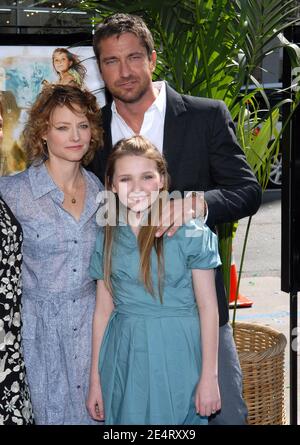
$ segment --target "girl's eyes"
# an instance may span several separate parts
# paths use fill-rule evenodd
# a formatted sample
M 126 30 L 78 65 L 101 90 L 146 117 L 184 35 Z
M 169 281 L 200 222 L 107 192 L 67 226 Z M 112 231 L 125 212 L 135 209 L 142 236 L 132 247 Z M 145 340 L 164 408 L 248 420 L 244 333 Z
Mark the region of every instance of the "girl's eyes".
M 146 175 L 142 178 L 145 180 L 149 180 L 153 178 L 153 175 Z M 120 179 L 120 182 L 127 182 L 131 179 L 128 177 L 124 177 Z

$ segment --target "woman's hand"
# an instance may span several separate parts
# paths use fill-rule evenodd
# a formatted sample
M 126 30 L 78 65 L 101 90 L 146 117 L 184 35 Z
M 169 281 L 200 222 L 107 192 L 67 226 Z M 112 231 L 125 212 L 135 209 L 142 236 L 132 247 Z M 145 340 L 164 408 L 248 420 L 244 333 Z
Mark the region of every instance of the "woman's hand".
M 91 417 L 95 420 L 100 421 L 104 421 L 104 409 L 102 395 L 101 387 L 100 382 L 96 382 L 98 383 L 90 384 L 90 385 L 88 398 L 86 402 L 86 406 L 89 413 Z
M 202 416 L 209 416 L 212 414 L 214 414 L 221 409 L 221 401 L 219 388 L 218 381 L 217 377 L 212 376 L 208 378 L 201 377 L 197 386 L 195 396 L 195 402 L 196 412 Z

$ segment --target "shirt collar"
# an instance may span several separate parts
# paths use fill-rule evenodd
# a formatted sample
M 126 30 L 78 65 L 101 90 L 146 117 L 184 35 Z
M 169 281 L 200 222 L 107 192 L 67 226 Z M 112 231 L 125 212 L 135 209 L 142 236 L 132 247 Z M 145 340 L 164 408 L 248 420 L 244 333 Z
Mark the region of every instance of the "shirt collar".
M 153 84 L 154 88 L 159 90 L 159 93 L 155 100 L 150 106 L 147 111 L 152 110 L 150 109 L 156 108 L 162 116 L 163 117 L 164 117 L 166 108 L 166 85 L 164 81 L 156 81 L 158 82 L 153 82 Z M 115 101 L 113 101 L 111 105 L 111 109 L 113 113 L 119 115 L 119 114 L 116 107 Z
M 54 190 L 58 190 L 57 186 L 51 177 L 44 163 L 35 166 L 33 165 L 29 167 L 28 171 L 30 183 L 31 185 L 33 197 L 34 199 L 38 199 L 50 192 Z
M 158 82 L 153 82 L 154 87 L 159 90 L 159 93 L 152 105 L 149 107 L 149 111 L 152 107 L 153 109 L 155 106 L 160 113 L 164 118 L 166 107 L 166 85 L 164 81 L 156 81 Z
M 36 166 L 30 166 L 28 170 L 29 178 L 31 186 L 34 200 L 38 199 L 54 190 L 58 192 L 62 200 L 63 198 L 63 193 L 55 183 L 52 178 L 47 169 L 44 162 Z M 84 168 L 82 168 L 82 172 L 85 179 L 87 187 L 93 191 L 93 195 L 99 191 L 100 187 Z

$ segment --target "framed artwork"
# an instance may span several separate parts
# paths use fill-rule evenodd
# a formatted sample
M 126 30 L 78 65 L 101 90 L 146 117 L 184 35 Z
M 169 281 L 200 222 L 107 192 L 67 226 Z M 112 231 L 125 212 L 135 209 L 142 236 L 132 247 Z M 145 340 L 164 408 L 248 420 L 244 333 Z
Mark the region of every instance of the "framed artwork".
M 61 35 L 57 36 L 51 35 L 8 35 L 1 36 L 0 55 L 0 91 L 4 112 L 4 136 L 2 148 L 2 158 L 5 165 L 1 170 L 6 174 L 11 174 L 25 169 L 25 158 L 20 145 L 20 137 L 26 121 L 28 110 L 43 87 L 44 83 L 60 83 L 60 67 L 61 61 L 67 54 L 68 58 L 73 60 L 73 66 L 68 77 L 80 82 L 82 87 L 87 89 L 95 95 L 100 106 L 105 105 L 105 95 L 104 84 L 98 70 L 91 43 L 91 36 L 83 35 Z M 86 72 L 84 78 L 80 79 L 81 72 Z M 83 69 L 77 70 L 81 65 Z

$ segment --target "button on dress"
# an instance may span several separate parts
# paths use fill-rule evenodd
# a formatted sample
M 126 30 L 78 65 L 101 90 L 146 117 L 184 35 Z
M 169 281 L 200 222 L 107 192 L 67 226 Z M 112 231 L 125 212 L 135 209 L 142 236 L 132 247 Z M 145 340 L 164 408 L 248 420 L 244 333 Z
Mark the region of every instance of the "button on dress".
M 22 308 L 24 355 L 36 424 L 88 424 L 95 423 L 90 417 L 85 406 L 88 389 L 91 351 L 92 319 L 95 302 L 95 283 L 89 275 L 88 268 L 98 228 L 96 221 L 97 202 L 96 197 L 102 185 L 95 175 L 82 169 L 86 185 L 86 194 L 85 205 L 79 221 L 62 208 L 64 196 L 53 181 L 43 163 L 14 176 L 0 178 L 0 192 L 15 214 L 22 226 L 24 236 L 23 249 L 23 310 Z
M 105 424 L 110 425 L 122 424 L 171 425 L 185 424 L 189 425 L 206 424 L 208 419 L 195 414 L 194 395 L 201 370 L 200 320 L 192 283 L 192 269 L 208 269 L 217 267 L 220 263 L 217 245 L 217 237 L 205 226 L 200 226 L 195 219 L 186 226 L 182 226 L 172 238 L 164 236 L 164 252 L 165 272 L 162 305 L 158 297 L 148 293 L 139 279 L 139 255 L 136 237 L 129 226 L 119 226 L 116 231 L 112 257 L 112 274 L 111 278 L 115 308 L 111 316 L 103 338 L 99 359 L 99 367 L 105 414 Z M 94 279 L 103 279 L 103 231 L 99 230 L 94 252 L 91 259 L 90 274 Z M 154 289 L 158 289 L 156 253 L 152 251 L 151 266 Z

